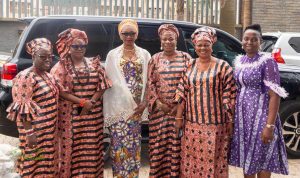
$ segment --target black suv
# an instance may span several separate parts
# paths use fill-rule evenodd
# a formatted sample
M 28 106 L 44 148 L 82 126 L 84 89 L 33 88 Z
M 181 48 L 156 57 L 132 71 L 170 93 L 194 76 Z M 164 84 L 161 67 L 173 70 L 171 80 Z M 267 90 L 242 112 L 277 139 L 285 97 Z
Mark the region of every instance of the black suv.
M 29 25 L 23 33 L 11 59 L 3 67 L 1 73 L 0 102 L 0 134 L 18 137 L 17 129 L 15 124 L 6 119 L 7 114 L 5 110 L 12 101 L 11 92 L 12 80 L 17 73 L 32 65 L 31 57 L 26 53 L 25 46 L 26 42 L 38 37 L 45 37 L 52 41 L 53 43 L 57 41 L 57 37 L 60 32 L 68 28 L 77 28 L 83 30 L 87 33 L 89 40 L 86 56 L 93 56 L 100 55 L 103 61 L 104 61 L 109 50 L 113 49 L 121 44 L 118 34 L 117 27 L 122 18 L 89 16 L 50 16 L 48 17 L 20 19 Z M 281 101 L 280 112 L 283 128 L 283 132 L 288 154 L 300 157 L 300 68 L 296 67 L 283 67 L 280 67 L 281 83 L 289 93 L 289 97 Z M 185 22 L 147 19 L 137 19 L 139 26 L 139 35 L 136 44 L 148 50 L 152 55 L 160 50 L 160 43 L 157 31 L 158 27 L 164 23 L 171 23 L 178 27 L 180 34 L 177 45 L 178 49 L 189 53 L 191 56 L 196 57 L 191 40 L 191 35 L 196 28 L 201 27 L 201 25 Z M 221 30 L 217 29 L 218 42 L 213 45 L 213 55 L 218 58 L 225 59 L 230 65 L 238 54 L 243 54 L 240 41 L 231 35 Z M 148 129 L 147 124 L 143 124 L 143 138 L 147 138 Z M 54 52 L 57 57 L 57 51 L 54 51 Z M 57 62 L 58 56 L 54 62 Z
M 17 129 L 15 124 L 6 119 L 7 114 L 5 110 L 12 101 L 11 93 L 12 79 L 18 72 L 24 70 L 32 65 L 31 56 L 25 52 L 25 44 L 29 41 L 35 38 L 42 37 L 48 38 L 53 43 L 57 41 L 57 37 L 59 33 L 68 28 L 77 28 L 86 32 L 89 40 L 86 56 L 93 56 L 100 55 L 102 60 L 104 61 L 108 52 L 112 49 L 120 45 L 121 41 L 118 35 L 117 26 L 122 19 L 123 18 L 88 16 L 48 16 L 50 17 L 32 18 L 20 19 L 29 25 L 24 31 L 16 47 L 12 57 L 7 63 L 3 65 L 1 73 L 0 108 L 0 133 L 11 136 L 17 137 L 18 135 Z M 179 29 L 180 35 L 177 46 L 179 51 L 180 50 L 187 52 L 192 56 L 195 57 L 194 49 L 190 38 L 195 29 L 202 26 L 191 23 L 175 21 L 167 21 L 147 19 L 137 19 L 139 26 L 139 34 L 136 43 L 139 46 L 148 50 L 152 55 L 161 50 L 160 49 L 160 42 L 157 30 L 160 25 L 164 23 L 172 23 Z M 214 56 L 224 59 L 231 64 L 236 55 L 243 53 L 240 42 L 236 38 L 225 32 L 217 29 L 218 41 L 213 48 Z M 55 48 L 54 53 L 57 57 L 57 52 Z M 56 64 L 58 56 L 54 62 Z M 144 125 L 144 130 L 148 128 Z

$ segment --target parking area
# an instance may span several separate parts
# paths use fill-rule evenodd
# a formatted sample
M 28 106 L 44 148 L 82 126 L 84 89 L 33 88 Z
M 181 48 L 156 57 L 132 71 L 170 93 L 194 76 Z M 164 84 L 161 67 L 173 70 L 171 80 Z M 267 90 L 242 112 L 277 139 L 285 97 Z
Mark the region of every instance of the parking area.
M 294 159 L 290 158 L 289 161 L 289 165 L 290 175 L 286 176 L 276 174 L 272 175 L 272 178 L 299 178 L 300 176 L 300 170 L 299 172 L 300 166 L 300 159 Z M 149 164 L 148 151 L 148 146 L 147 144 L 143 144 L 142 149 L 142 167 L 140 171 L 140 178 L 148 178 L 149 170 Z M 0 134 L 0 144 L 4 143 L 9 144 L 13 146 L 17 146 L 18 144 L 18 138 L 8 137 Z M 242 170 L 238 168 L 230 167 L 230 171 L 229 176 L 231 178 L 239 178 L 243 177 Z M 105 163 L 105 167 L 104 176 L 106 178 L 113 178 L 112 173 L 111 167 L 111 163 L 109 160 Z

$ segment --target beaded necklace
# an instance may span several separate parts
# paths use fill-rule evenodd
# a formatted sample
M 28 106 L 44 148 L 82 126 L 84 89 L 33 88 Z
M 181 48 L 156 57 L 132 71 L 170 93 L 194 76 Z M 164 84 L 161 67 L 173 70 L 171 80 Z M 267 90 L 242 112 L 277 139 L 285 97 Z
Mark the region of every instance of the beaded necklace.
M 86 83 L 89 83 L 90 77 L 90 70 L 88 66 L 85 58 L 83 58 L 84 66 L 85 64 L 85 69 L 84 73 L 87 73 L 87 79 Z M 71 59 L 72 68 L 75 75 L 77 79 L 80 84 L 84 84 L 86 82 L 81 82 L 79 77 L 79 73 L 75 67 L 73 60 Z

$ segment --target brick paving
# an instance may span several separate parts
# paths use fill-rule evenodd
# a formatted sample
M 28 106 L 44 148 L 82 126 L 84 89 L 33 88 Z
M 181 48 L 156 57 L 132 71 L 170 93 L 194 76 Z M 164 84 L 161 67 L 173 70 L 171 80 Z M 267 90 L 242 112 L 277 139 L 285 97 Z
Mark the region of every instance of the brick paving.
M 289 159 L 289 167 L 290 175 L 287 176 L 275 174 L 272 175 L 272 178 L 300 178 L 300 159 Z M 140 178 L 148 178 L 149 170 L 149 166 L 147 150 L 147 145 L 143 143 L 142 152 L 142 167 L 140 170 Z M 9 144 L 13 146 L 17 146 L 18 144 L 18 138 L 8 137 L 0 134 L 0 144 L 3 143 Z M 238 168 L 232 167 L 230 167 L 229 174 L 229 178 L 241 178 L 243 177 L 242 170 Z M 108 161 L 105 164 L 104 178 L 113 178 L 112 173 L 111 167 L 111 163 L 112 162 Z

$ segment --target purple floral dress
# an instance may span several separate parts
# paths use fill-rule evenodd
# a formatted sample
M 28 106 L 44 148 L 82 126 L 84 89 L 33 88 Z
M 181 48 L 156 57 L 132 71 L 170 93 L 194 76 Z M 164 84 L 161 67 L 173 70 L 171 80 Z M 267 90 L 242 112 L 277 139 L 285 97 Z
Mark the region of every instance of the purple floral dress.
M 271 90 L 278 94 L 281 97 L 287 97 L 286 91 L 280 87 L 280 78 L 277 64 L 271 56 L 258 53 L 255 57 L 251 58 L 244 56 L 237 57 L 235 64 L 235 77 L 238 89 L 236 101 L 235 125 L 233 139 L 231 145 L 231 151 L 229 163 L 234 166 L 243 168 L 246 175 L 250 175 L 255 174 L 263 170 L 281 174 L 288 174 L 288 165 L 284 140 L 283 139 L 279 115 L 277 115 L 274 132 L 274 140 L 269 144 L 263 144 L 261 138 L 261 134 L 266 124 L 268 114 L 269 98 L 268 91 Z

